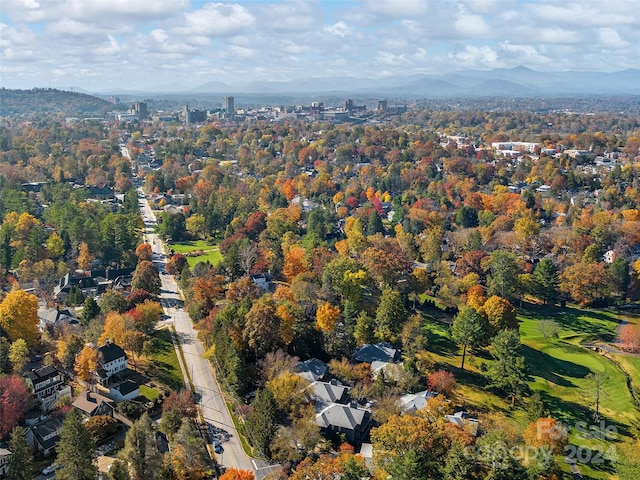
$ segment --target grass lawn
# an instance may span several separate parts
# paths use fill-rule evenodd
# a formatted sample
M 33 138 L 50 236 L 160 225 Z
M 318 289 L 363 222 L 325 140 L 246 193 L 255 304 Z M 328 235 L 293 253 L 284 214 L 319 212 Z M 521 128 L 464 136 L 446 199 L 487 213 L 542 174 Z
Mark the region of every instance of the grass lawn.
M 149 387 L 146 385 L 140 385 L 140 395 L 145 397 L 148 401 L 153 401 L 159 397 L 159 393 L 157 389 Z
M 148 358 L 148 363 L 144 372 L 146 376 L 160 384 L 166 385 L 169 389 L 178 390 L 184 388 L 183 378 L 178 359 L 175 349 L 171 340 L 171 333 L 167 330 L 156 330 L 151 336 L 153 340 L 153 347 L 152 352 Z
M 588 459 L 591 454 L 587 449 L 593 448 L 607 454 L 605 458 L 616 455 L 618 461 L 598 463 L 586 462 L 577 464 L 584 478 L 606 479 L 617 473 L 620 480 L 637 478 L 632 472 L 639 471 L 640 465 L 635 464 L 637 446 L 631 437 L 630 426 L 640 423 L 640 415 L 627 388 L 625 375 L 613 361 L 580 345 L 614 340 L 620 320 L 614 312 L 526 305 L 519 313 L 521 339 L 529 375 L 530 390 L 540 393 L 551 416 L 563 422 L 566 426 L 575 427 L 579 421 L 592 425 L 592 400 L 589 390 L 590 381 L 585 377 L 592 372 L 602 373 L 606 379 L 600 404 L 600 413 L 607 426 L 614 426 L 619 435 L 617 440 L 601 440 L 581 437 L 575 428 L 570 428 L 570 442 L 582 448 L 577 452 L 578 458 Z M 425 332 L 428 337 L 428 349 L 438 363 L 447 364 L 460 385 L 459 393 L 467 406 L 478 412 L 501 411 L 513 418 L 524 428 L 528 422 L 522 409 L 512 411 L 502 395 L 487 388 L 487 382 L 480 370 L 481 365 L 491 358 L 482 350 L 476 357 L 468 355 L 464 371 L 460 370 L 461 350 L 448 336 L 449 327 L 432 319 L 425 322 Z M 538 331 L 537 324 L 542 319 L 555 320 L 560 326 L 559 338 L 546 341 Z M 634 382 L 640 382 L 640 357 L 616 358 L 632 377 Z M 634 383 L 639 391 L 640 383 Z
M 203 240 L 196 241 L 187 241 L 179 243 L 172 243 L 167 246 L 171 248 L 177 253 L 180 253 L 186 255 L 192 252 L 203 251 L 203 255 L 193 256 L 187 256 L 187 260 L 190 268 L 193 268 L 197 263 L 206 261 L 208 260 L 211 264 L 216 265 L 220 263 L 223 258 L 217 245 L 209 245 Z

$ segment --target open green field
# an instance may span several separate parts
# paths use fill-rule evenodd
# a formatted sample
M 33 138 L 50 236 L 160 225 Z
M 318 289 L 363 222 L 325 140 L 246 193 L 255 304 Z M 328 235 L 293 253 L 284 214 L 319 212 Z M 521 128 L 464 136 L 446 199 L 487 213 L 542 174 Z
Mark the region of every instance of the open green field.
M 159 384 L 166 385 L 169 389 L 178 390 L 184 388 L 184 383 L 177 355 L 171 339 L 171 333 L 167 330 L 155 330 L 151 336 L 153 340 L 153 344 L 152 351 L 147 358 L 148 364 L 144 373 L 147 377 Z
M 171 248 L 177 253 L 187 255 L 187 259 L 190 269 L 198 263 L 208 261 L 212 264 L 215 265 L 219 264 L 223 258 L 217 245 L 209 245 L 203 240 L 199 240 L 195 241 L 187 241 L 179 243 L 173 243 L 166 245 Z M 192 252 L 197 252 L 202 251 L 203 255 L 193 256 L 189 256 L 188 254 Z
M 620 320 L 614 312 L 527 305 L 519 313 L 521 339 L 529 373 L 529 387 L 540 394 L 550 415 L 569 427 L 570 442 L 580 447 L 577 458 L 604 458 L 603 463 L 591 462 L 577 463 L 584 478 L 600 479 L 615 478 L 630 479 L 639 478 L 626 472 L 640 471 L 640 465 L 632 465 L 635 458 L 628 458 L 634 443 L 631 437 L 631 426 L 640 424 L 640 412 L 633 403 L 624 372 L 610 359 L 582 345 L 614 340 Z M 524 427 L 528 423 L 521 408 L 511 411 L 505 398 L 499 393 L 487 388 L 485 379 L 480 370 L 482 364 L 490 360 L 486 352 L 480 350 L 477 357 L 468 358 L 464 371 L 460 370 L 461 351 L 449 337 L 447 325 L 431 320 L 425 324 L 429 340 L 429 348 L 437 362 L 448 364 L 461 386 L 459 403 L 464 403 L 478 412 L 503 411 Z M 606 378 L 600 409 L 602 420 L 617 431 L 617 439 L 600 440 L 581 436 L 574 426 L 584 421 L 586 426 L 592 425 L 592 398 L 589 393 L 590 385 L 587 375 L 592 372 L 602 374 Z M 632 377 L 632 383 L 636 388 L 640 386 L 640 357 L 613 356 Z M 537 326 L 540 320 L 553 320 L 561 326 L 558 338 L 545 341 Z M 606 455 L 596 456 L 589 448 L 599 450 Z

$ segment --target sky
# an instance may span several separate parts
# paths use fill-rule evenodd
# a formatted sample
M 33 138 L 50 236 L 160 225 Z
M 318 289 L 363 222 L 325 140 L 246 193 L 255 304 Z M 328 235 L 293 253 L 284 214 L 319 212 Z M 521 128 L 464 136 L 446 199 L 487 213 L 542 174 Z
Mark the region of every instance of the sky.
M 296 80 L 301 78 L 346 76 L 368 78 L 418 74 L 434 74 L 471 69 L 511 68 L 522 65 L 538 71 L 586 70 L 611 72 L 640 67 L 640 7 L 636 0 L 318 0 L 210 2 L 202 0 L 0 0 L 0 86 L 7 88 L 80 88 L 93 92 L 161 88 L 170 86 L 195 87 L 214 81 L 236 86 L 251 82 Z

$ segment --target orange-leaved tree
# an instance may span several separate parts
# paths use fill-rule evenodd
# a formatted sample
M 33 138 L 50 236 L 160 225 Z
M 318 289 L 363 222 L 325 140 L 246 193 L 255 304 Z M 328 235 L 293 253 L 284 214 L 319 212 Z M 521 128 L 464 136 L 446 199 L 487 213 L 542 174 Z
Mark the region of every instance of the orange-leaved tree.
M 237 469 L 232 467 L 227 469 L 224 474 L 220 478 L 220 480 L 255 480 L 255 476 L 254 473 L 248 470 L 243 470 Z

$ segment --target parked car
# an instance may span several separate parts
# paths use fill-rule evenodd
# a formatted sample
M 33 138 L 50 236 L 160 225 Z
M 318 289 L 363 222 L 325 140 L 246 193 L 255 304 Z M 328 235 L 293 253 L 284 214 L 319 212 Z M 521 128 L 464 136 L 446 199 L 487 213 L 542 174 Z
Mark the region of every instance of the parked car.
M 219 454 L 223 452 L 223 448 L 219 441 L 215 440 L 213 442 L 214 453 Z
M 42 472 L 44 475 L 48 475 L 61 468 L 61 465 L 55 463 L 48 466 L 44 469 L 43 468 Z

